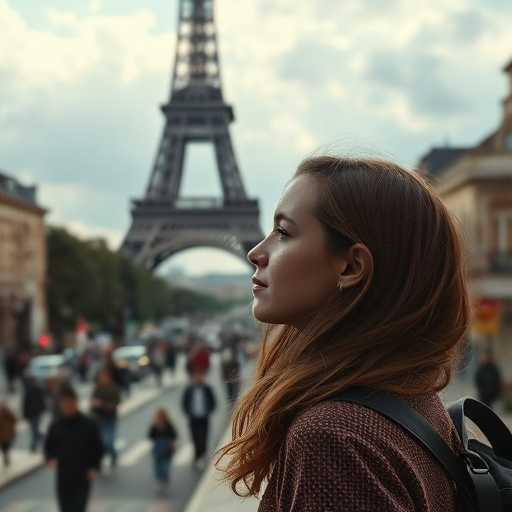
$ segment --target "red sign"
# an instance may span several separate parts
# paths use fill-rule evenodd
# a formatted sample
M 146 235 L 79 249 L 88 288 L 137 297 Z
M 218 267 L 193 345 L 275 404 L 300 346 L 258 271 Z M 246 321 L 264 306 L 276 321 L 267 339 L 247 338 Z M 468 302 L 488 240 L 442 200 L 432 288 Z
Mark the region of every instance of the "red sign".
M 48 347 L 50 343 L 50 337 L 48 334 L 44 334 L 40 336 L 38 341 L 40 346 L 43 347 Z
M 477 301 L 475 313 L 475 318 L 483 321 L 488 320 L 492 320 L 496 318 L 498 314 L 498 302 L 494 299 L 484 298 Z

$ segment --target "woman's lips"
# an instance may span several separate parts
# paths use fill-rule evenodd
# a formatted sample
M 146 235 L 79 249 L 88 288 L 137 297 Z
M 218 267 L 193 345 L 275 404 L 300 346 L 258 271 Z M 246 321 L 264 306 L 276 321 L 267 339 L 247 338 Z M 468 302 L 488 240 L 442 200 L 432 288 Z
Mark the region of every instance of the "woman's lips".
M 253 287 L 253 292 L 255 292 L 259 290 L 262 290 L 267 288 L 267 285 L 262 281 L 254 276 L 252 277 Z

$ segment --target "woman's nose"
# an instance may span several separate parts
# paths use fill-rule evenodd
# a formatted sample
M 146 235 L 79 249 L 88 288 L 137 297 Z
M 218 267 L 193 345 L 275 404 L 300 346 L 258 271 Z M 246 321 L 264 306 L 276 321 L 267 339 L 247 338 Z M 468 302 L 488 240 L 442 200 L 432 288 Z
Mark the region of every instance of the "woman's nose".
M 247 256 L 249 263 L 256 267 L 260 267 L 265 265 L 268 261 L 268 257 L 263 247 L 263 240 L 257 246 L 250 250 Z

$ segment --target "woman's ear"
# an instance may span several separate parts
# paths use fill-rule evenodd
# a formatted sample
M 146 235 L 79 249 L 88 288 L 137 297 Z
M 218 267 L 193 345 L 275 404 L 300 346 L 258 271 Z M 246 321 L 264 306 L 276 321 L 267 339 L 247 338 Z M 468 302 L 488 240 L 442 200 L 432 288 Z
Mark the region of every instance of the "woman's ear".
M 337 286 L 343 289 L 353 287 L 361 283 L 366 276 L 370 273 L 373 267 L 373 258 L 368 248 L 364 245 L 360 243 L 356 243 L 349 248 L 343 255 L 344 263 L 338 277 Z

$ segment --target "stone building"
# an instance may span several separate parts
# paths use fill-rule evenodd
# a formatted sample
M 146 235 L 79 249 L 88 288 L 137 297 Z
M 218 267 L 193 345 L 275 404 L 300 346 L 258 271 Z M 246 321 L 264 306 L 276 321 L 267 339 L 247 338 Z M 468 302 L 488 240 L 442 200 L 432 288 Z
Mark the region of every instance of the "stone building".
M 13 178 L 0 173 L 0 348 L 18 347 L 22 348 L 37 341 L 38 337 L 46 330 L 46 299 L 45 286 L 46 264 L 46 242 L 44 218 L 46 211 L 36 204 L 36 188 L 23 186 Z
M 431 149 L 420 161 L 420 169 L 426 173 L 447 204 L 457 216 L 467 232 L 470 263 L 471 292 L 476 305 L 484 303 L 496 310 L 496 318 L 474 326 L 473 338 L 482 343 L 491 343 L 498 357 L 508 359 L 511 369 L 507 377 L 512 378 L 512 61 L 504 70 L 510 82 L 509 94 L 503 101 L 502 115 L 497 129 L 474 147 L 447 147 Z

